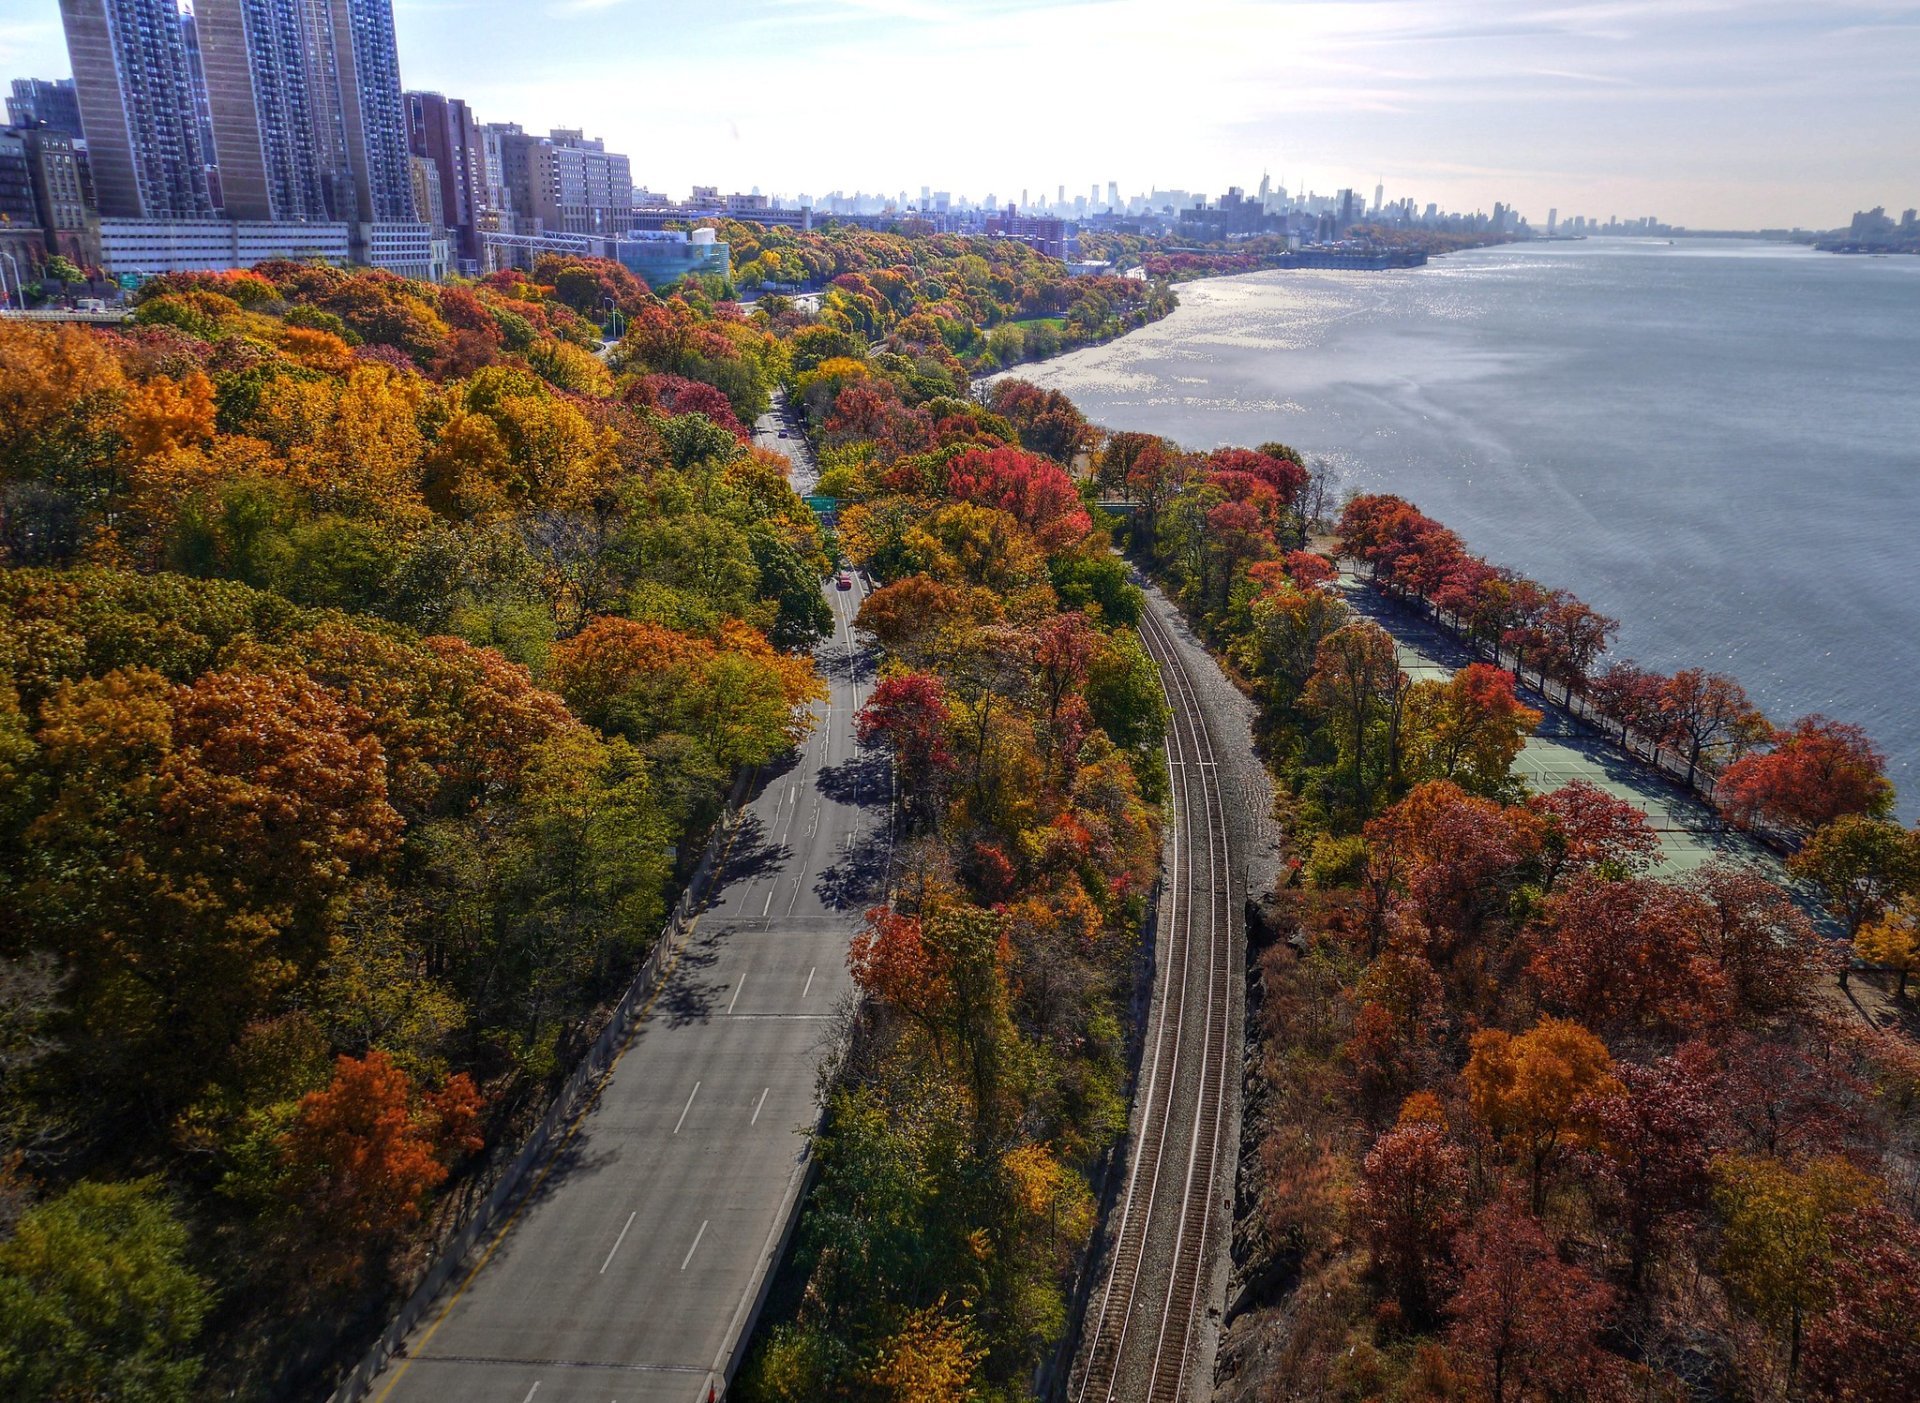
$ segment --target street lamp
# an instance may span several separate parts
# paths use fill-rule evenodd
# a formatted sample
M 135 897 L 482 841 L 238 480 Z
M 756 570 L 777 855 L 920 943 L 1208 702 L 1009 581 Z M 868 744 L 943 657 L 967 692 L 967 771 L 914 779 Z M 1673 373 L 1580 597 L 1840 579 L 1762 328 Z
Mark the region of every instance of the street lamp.
M 13 271 L 18 310 L 26 311 L 24 289 L 17 261 L 11 253 L 0 249 L 0 258 L 4 258 Z M 4 279 L 0 279 L 0 294 L 4 294 L 5 290 Z
M 614 299 L 609 296 L 603 296 L 603 305 L 609 310 L 610 316 L 609 325 L 615 341 L 620 339 L 620 327 L 623 317 Z

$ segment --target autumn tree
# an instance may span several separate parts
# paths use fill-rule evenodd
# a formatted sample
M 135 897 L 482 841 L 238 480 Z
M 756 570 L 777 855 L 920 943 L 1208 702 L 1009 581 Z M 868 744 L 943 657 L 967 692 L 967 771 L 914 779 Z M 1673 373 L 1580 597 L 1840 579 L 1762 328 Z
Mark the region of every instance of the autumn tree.
M 1441 1119 L 1421 1105 L 1410 1115 L 1403 1111 L 1400 1123 L 1378 1138 L 1364 1160 L 1352 1207 L 1367 1236 L 1374 1266 L 1397 1300 L 1403 1320 L 1416 1329 L 1432 1318 L 1453 1239 L 1460 1229 L 1466 1200 L 1466 1152 L 1450 1138 Z
M 1803 1345 L 1804 1376 L 1816 1396 L 1845 1399 L 1852 1403 L 1897 1403 L 1911 1396 L 1916 1377 L 1920 1375 L 1920 1230 L 1911 1219 L 1874 1205 L 1846 1215 L 1833 1228 L 1839 1247 L 1826 1266 L 1825 1302 L 1805 1323 Z
M 1601 1041 L 1577 1022 L 1547 1017 L 1518 1037 L 1493 1028 L 1474 1035 L 1464 1075 L 1473 1113 L 1494 1139 L 1512 1147 L 1527 1165 L 1533 1210 L 1537 1215 L 1544 1207 L 1547 1174 L 1568 1144 L 1592 1144 L 1598 1136 L 1598 1099 L 1620 1093 L 1611 1057 Z
M 1525 705 L 1515 696 L 1513 675 L 1502 669 L 1473 662 L 1444 681 L 1423 681 L 1412 685 L 1406 699 L 1406 771 L 1414 777 L 1452 780 L 1473 793 L 1495 793 L 1507 785 L 1511 766 L 1543 714 Z
M 1774 733 L 1770 750 L 1741 757 L 1726 769 L 1716 783 L 1714 798 L 1719 807 L 1740 823 L 1769 822 L 1803 833 L 1819 829 L 1844 814 L 1887 817 L 1893 804 L 1893 786 L 1885 775 L 1885 758 L 1861 727 L 1814 715 L 1801 718 L 1789 729 Z
M 1893 970 L 1897 973 L 1896 1000 L 1906 1002 L 1909 976 L 1920 967 L 1920 895 L 1907 894 L 1876 919 L 1862 926 L 1853 937 L 1853 951 L 1864 963 Z
M 1819 829 L 1788 861 L 1791 874 L 1814 885 L 1821 893 L 1830 912 L 1853 940 L 1867 924 L 1878 919 L 1899 896 L 1920 881 L 1920 839 L 1889 820 L 1848 813 Z
M 1695 928 L 1701 954 L 1717 966 L 1734 1013 L 1766 1016 L 1795 1006 L 1805 999 L 1810 981 L 1821 971 L 1831 969 L 1832 954 L 1790 892 L 1758 869 L 1721 859 L 1696 870 L 1687 880 L 1687 887 L 1702 904 L 1702 919 Z
M 1735 760 L 1765 739 L 1770 730 L 1764 717 L 1736 681 L 1724 675 L 1707 673 L 1700 669 L 1685 669 L 1668 678 L 1661 688 L 1659 706 L 1663 728 L 1687 761 L 1686 782 L 1690 785 L 1702 762 L 1717 766 Z
M 1374 795 L 1398 772 L 1401 724 L 1410 682 L 1399 666 L 1396 647 L 1390 635 L 1371 621 L 1344 625 L 1323 640 L 1316 651 L 1314 669 L 1306 682 L 1302 698 L 1304 706 L 1327 719 L 1349 773 L 1355 810 L 1362 819 L 1372 812 Z
M 1772 1157 L 1728 1156 L 1714 1163 L 1715 1201 L 1722 1218 L 1719 1266 L 1735 1298 L 1786 1344 L 1786 1385 L 1790 1394 L 1798 1377 L 1806 1318 L 1829 1301 L 1829 1269 L 1838 1247 L 1834 1229 L 1844 1213 L 1864 1207 L 1870 1199 L 1868 1183 L 1858 1171 L 1840 1159 L 1818 1159 L 1797 1170 Z
M 976 1396 L 974 1373 L 985 1353 L 975 1344 L 970 1329 L 945 1314 L 945 1299 L 909 1314 L 900 1328 L 880 1348 L 880 1358 L 867 1376 L 878 1398 L 894 1403 L 962 1403 Z
M 427 1193 L 446 1179 L 450 1162 L 479 1144 L 473 1132 L 479 1104 L 470 1081 L 462 1073 L 436 1099 L 416 1096 L 408 1076 L 377 1048 L 362 1058 L 338 1057 L 331 1084 L 304 1097 L 280 1142 L 286 1200 L 315 1240 L 308 1266 L 325 1282 L 344 1285 L 359 1275 L 370 1255 L 387 1249 L 398 1232 L 418 1217 Z
M 883 677 L 854 721 L 862 745 L 885 744 L 892 747 L 900 773 L 902 803 L 909 816 L 927 820 L 937 813 L 937 780 L 957 765 L 949 734 L 955 719 L 941 679 L 929 673 L 910 672 Z
M 1639 876 L 1661 861 L 1659 839 L 1641 809 L 1585 780 L 1574 780 L 1558 789 L 1529 797 L 1528 806 L 1546 820 L 1542 856 L 1544 887 L 1551 893 L 1564 879 L 1594 870 L 1607 877 Z
M 1461 1271 L 1460 1287 L 1448 1305 L 1448 1341 L 1478 1379 L 1481 1395 L 1497 1403 L 1534 1398 L 1576 1396 L 1596 1390 L 1597 1382 L 1614 1367 L 1596 1343 L 1613 1304 L 1613 1291 L 1586 1271 L 1562 1261 L 1538 1220 L 1498 1202 L 1482 1212 L 1455 1248 Z
M 1566 886 L 1550 903 L 1546 932 L 1528 969 L 1549 1006 L 1591 1024 L 1613 1027 L 1663 1028 L 1686 1025 L 1710 1014 L 1716 1006 L 1720 984 L 1718 968 L 1700 947 L 1698 932 L 1705 923 L 1702 906 L 1681 886 L 1647 878 L 1608 879 L 1586 874 Z
M 1619 1218 L 1627 1238 L 1628 1285 L 1638 1291 L 1648 1260 L 1658 1243 L 1685 1235 L 1707 1205 L 1710 1184 L 1709 1165 L 1717 1120 L 1714 1098 L 1717 1087 L 1710 1070 L 1697 1066 L 1697 1060 L 1672 1056 L 1645 1065 L 1623 1064 L 1617 1069 L 1622 1093 L 1598 1098 L 1592 1106 L 1604 1180 L 1619 1199 Z

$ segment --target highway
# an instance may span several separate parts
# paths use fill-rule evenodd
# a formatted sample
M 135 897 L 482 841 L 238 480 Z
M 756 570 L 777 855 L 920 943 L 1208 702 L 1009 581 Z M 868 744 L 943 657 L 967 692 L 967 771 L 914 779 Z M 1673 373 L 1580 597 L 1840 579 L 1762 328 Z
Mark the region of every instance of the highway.
M 817 1119 L 815 1072 L 832 1030 L 835 1005 L 850 989 L 845 950 L 865 911 L 883 896 L 890 778 L 885 758 L 857 747 L 851 722 L 870 684 L 873 657 L 851 633 L 864 585 L 825 584 L 836 627 L 817 655 L 832 696 L 816 710 L 816 729 L 784 764 L 763 773 L 725 854 L 705 909 L 598 1096 L 520 1208 L 375 1383 L 368 1397 L 383 1403 L 692 1403 L 725 1393 L 724 1383 L 802 1186 L 806 1135 Z M 769 428 L 768 436 L 799 459 L 805 449 Z
M 1243 976 L 1243 931 L 1236 923 L 1246 884 L 1245 864 L 1235 859 L 1236 836 L 1204 697 L 1192 668 L 1213 664 L 1187 637 L 1172 608 L 1151 589 L 1140 629 L 1144 645 L 1159 666 L 1170 713 L 1166 758 L 1171 784 L 1170 818 L 1156 941 L 1155 978 L 1120 1192 L 1105 1224 L 1103 1246 L 1082 1332 L 1082 1351 L 1067 1388 L 1069 1403 L 1171 1403 L 1210 1396 L 1210 1388 L 1191 1384 L 1209 1373 L 1223 1246 L 1230 1227 L 1240 1065 L 1238 985 Z

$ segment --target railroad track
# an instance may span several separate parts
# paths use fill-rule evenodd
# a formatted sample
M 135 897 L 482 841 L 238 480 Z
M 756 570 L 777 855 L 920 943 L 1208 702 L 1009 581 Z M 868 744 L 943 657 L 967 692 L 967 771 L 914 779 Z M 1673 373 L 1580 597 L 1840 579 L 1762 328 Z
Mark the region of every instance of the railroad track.
M 1213 746 L 1184 657 L 1163 623 L 1148 610 L 1141 622 L 1142 641 L 1159 667 L 1171 718 L 1166 744 L 1173 813 L 1171 876 L 1159 949 L 1163 990 L 1147 1033 L 1143 1108 L 1129 1163 L 1107 1276 L 1090 1301 L 1086 1352 L 1068 1390 L 1069 1403 L 1180 1403 L 1207 1304 L 1205 1286 L 1227 1093 L 1234 979 L 1233 903 L 1229 835 Z

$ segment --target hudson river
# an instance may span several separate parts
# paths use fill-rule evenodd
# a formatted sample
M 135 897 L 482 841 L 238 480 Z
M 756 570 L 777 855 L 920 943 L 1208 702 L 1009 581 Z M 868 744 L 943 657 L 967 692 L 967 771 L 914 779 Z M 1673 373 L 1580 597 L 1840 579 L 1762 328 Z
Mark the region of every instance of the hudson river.
M 1196 448 L 1279 440 L 1338 466 L 1342 490 L 1395 491 L 1461 533 L 1476 552 L 1575 593 L 1623 623 L 1613 653 L 1665 671 L 1694 663 L 1735 674 L 1776 722 L 1815 710 L 1866 726 L 1887 753 L 1908 820 L 1920 811 L 1920 257 L 1861 258 L 1751 242 L 1597 240 L 1491 249 L 1440 258 L 1424 269 L 1382 273 L 1274 272 L 1182 284 L 1176 313 L 1118 341 L 1014 372 L 1070 394 L 1090 418 L 1109 428 L 1154 431 Z

